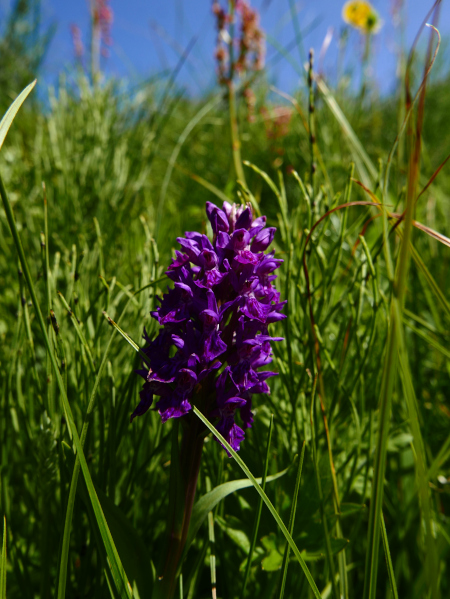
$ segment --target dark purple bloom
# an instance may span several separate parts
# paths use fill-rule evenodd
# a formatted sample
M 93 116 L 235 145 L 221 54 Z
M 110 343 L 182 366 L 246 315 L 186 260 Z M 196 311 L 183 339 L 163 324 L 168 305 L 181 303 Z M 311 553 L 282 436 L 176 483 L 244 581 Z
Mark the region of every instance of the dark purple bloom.
M 210 419 L 216 419 L 216 428 L 236 451 L 244 438 L 244 430 L 252 426 L 252 394 L 257 393 L 271 393 L 265 379 L 277 374 L 265 369 L 272 361 L 271 343 L 282 339 L 269 336 L 268 325 L 286 317 L 280 312 L 286 302 L 280 300 L 280 294 L 273 285 L 276 276 L 274 272 L 284 261 L 274 258 L 274 252 L 264 253 L 273 240 L 276 228 L 266 226 L 265 216 L 254 219 L 250 206 L 236 206 L 225 202 L 221 209 L 208 201 L 206 211 L 214 235 L 212 244 L 207 237 L 196 232 L 187 232 L 184 238 L 177 238 L 182 250 L 177 251 L 166 275 L 175 283 L 159 300 L 160 305 L 152 314 L 162 327 L 153 342 L 144 334 L 147 345 L 143 350 L 148 361 L 138 373 L 146 380 L 140 395 L 141 400 L 130 419 L 143 414 L 152 406 L 154 394 L 160 397 L 155 406 L 163 420 L 185 416 L 195 402 Z M 234 421 L 238 411 L 242 428 Z

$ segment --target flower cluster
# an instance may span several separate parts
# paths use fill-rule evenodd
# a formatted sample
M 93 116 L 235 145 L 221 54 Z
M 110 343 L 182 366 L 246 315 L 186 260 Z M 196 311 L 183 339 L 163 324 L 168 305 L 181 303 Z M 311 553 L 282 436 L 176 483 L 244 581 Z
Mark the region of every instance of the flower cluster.
M 99 31 L 102 45 L 102 53 L 106 58 L 109 54 L 108 47 L 112 45 L 111 30 L 111 26 L 113 22 L 113 12 L 109 4 L 109 0 L 91 0 L 92 8 L 92 12 L 93 28 L 98 31 Z
M 250 7 L 249 3 L 242 0 L 237 0 L 232 3 L 232 11 L 227 13 L 218 0 L 214 0 L 212 7 L 213 13 L 216 18 L 216 25 L 218 34 L 215 55 L 217 62 L 218 77 L 220 85 L 230 83 L 235 72 L 242 75 L 251 71 L 260 71 L 264 68 L 265 48 L 265 40 L 263 32 L 259 24 L 259 17 L 258 12 Z M 238 34 L 233 40 L 230 34 L 229 25 L 236 22 L 236 16 L 239 21 Z M 233 46 L 235 59 L 230 65 L 230 46 Z
M 229 36 L 227 29 L 227 25 L 229 21 L 228 15 L 219 2 L 215 0 L 212 6 L 212 11 L 216 18 L 216 25 L 218 34 L 215 52 L 215 56 L 217 63 L 217 71 L 219 83 L 222 84 L 226 83 L 228 79 L 228 61 L 229 55 L 227 47 L 227 44 Z
M 248 3 L 243 1 L 236 2 L 236 11 L 240 14 L 241 20 L 241 30 L 239 54 L 236 64 L 236 68 L 238 72 L 244 72 L 248 70 L 260 71 L 264 66 L 265 52 L 264 35 L 259 25 L 259 16 L 256 10 L 252 9 Z
M 84 46 L 82 41 L 81 32 L 79 26 L 75 24 L 71 24 L 70 29 L 72 40 L 73 45 L 76 59 L 78 60 L 82 60 L 84 53 Z
M 286 317 L 280 312 L 286 302 L 280 300 L 280 294 L 274 287 L 275 271 L 283 261 L 274 258 L 274 252 L 264 253 L 274 238 L 275 228 L 266 226 L 266 217 L 253 218 L 251 207 L 231 205 L 225 201 L 222 210 L 208 201 L 206 209 L 213 233 L 213 242 L 205 235 L 195 232 L 187 232 L 185 237 L 176 239 L 181 245 L 166 274 L 175 283 L 160 300 L 160 306 L 152 314 L 162 327 L 154 340 L 150 342 L 144 330 L 144 336 L 148 344 L 143 350 L 148 362 L 139 373 L 146 381 L 140 394 L 141 400 L 130 419 L 145 413 L 152 404 L 154 395 L 161 397 L 155 406 L 163 420 L 185 416 L 192 408 L 193 401 L 211 419 L 218 419 L 217 428 L 234 449 L 238 450 L 246 429 L 252 426 L 252 393 L 270 393 L 266 380 L 277 373 L 259 369 L 272 363 L 271 342 L 281 339 L 268 336 L 268 325 Z M 237 409 L 243 425 L 243 429 L 234 422 Z
M 377 12 L 371 4 L 371 3 L 365 0 L 348 0 L 345 4 L 342 10 L 342 16 L 344 21 L 350 25 L 360 30 L 364 34 L 370 34 L 377 33 L 383 24 Z

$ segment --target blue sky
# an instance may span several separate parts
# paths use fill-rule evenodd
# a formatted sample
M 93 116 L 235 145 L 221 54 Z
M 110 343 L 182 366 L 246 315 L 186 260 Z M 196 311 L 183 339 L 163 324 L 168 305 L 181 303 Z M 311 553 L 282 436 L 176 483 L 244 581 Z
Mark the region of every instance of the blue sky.
M 150 76 L 160 71 L 173 68 L 182 50 L 195 35 L 196 40 L 178 80 L 191 94 L 198 94 L 214 85 L 214 66 L 213 55 L 215 39 L 214 19 L 211 10 L 211 0 L 111 0 L 110 4 L 114 12 L 112 31 L 113 43 L 109 57 L 103 64 L 106 73 L 135 79 Z M 343 26 L 341 11 L 344 2 L 340 0 L 295 0 L 306 49 L 313 47 L 318 57 L 328 30 L 332 28 L 333 36 L 322 63 L 323 71 L 333 83 L 337 81 L 339 61 L 339 37 Z M 71 67 L 74 63 L 74 54 L 70 31 L 70 24 L 77 24 L 82 30 L 84 44 L 88 46 L 89 30 L 88 0 L 43 0 L 44 22 L 56 21 L 57 32 L 49 50 L 45 66 L 45 79 L 52 82 L 62 69 Z M 288 46 L 294 39 L 289 0 L 252 0 L 251 4 L 260 10 L 262 25 L 268 35 L 267 52 L 268 75 L 272 83 L 286 91 L 292 91 L 298 83 L 298 75 L 287 59 L 276 60 L 277 51 L 270 42 L 274 39 L 283 46 Z M 396 59 L 401 43 L 401 25 L 394 26 L 391 7 L 400 0 L 374 0 L 373 3 L 384 21 L 383 29 L 375 36 L 372 62 L 373 76 L 382 92 L 390 91 L 395 81 Z M 409 48 L 422 20 L 433 3 L 431 0 L 405 0 L 403 12 L 404 18 L 405 46 Z M 351 31 L 344 59 L 345 67 L 358 74 L 362 51 L 362 40 L 358 32 Z M 441 10 L 440 30 L 443 37 L 450 32 L 450 2 L 444 0 Z M 5 12 L 13 0 L 0 0 L 0 15 Z M 289 51 L 293 61 L 300 65 L 298 49 L 294 47 Z

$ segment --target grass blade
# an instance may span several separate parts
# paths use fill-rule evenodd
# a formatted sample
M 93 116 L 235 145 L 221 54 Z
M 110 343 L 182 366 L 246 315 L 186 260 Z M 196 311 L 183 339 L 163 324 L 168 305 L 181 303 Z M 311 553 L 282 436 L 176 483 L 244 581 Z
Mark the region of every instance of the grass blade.
M 398 595 L 396 583 L 392 563 L 389 547 L 387 534 L 383 515 L 381 518 L 381 530 L 383 545 L 385 553 L 389 579 L 392 593 L 394 599 L 398 599 Z
M 211 590 L 212 598 L 216 596 L 217 588 L 216 564 L 215 547 L 214 515 L 211 510 L 208 514 L 208 525 L 209 547 L 210 571 L 211 586 Z M 211 481 L 209 477 L 207 477 L 206 482 L 206 488 L 207 492 L 211 492 Z M 181 574 L 180 577 L 181 580 Z
M 361 143 L 330 90 L 324 81 L 321 77 L 316 77 L 316 84 L 326 103 L 340 125 L 342 130 L 346 135 L 353 150 L 353 157 L 359 173 L 362 180 L 365 185 L 370 187 L 371 182 L 375 181 L 377 177 L 377 170 L 364 149 Z
M 17 113 L 21 107 L 23 103 L 28 96 L 36 85 L 37 80 L 35 80 L 27 86 L 19 95 L 11 105 L 5 114 L 0 123 L 0 149 L 1 149 L 7 134 Z
M 253 553 L 256 545 L 263 502 L 262 498 L 260 498 L 255 518 L 251 543 L 247 561 L 243 584 L 241 595 L 241 599 L 244 598 L 247 583 L 251 567 Z M 271 415 L 266 451 L 262 483 L 262 489 L 265 490 L 266 479 L 268 470 L 270 446 L 271 442 L 273 427 L 273 415 Z
M 433 531 L 434 527 L 429 494 L 429 487 L 427 473 L 426 454 L 419 420 L 418 405 L 413 386 L 408 362 L 408 358 L 404 343 L 403 331 L 399 328 L 398 333 L 400 375 L 407 405 L 416 459 L 416 477 L 421 515 L 425 525 L 425 568 L 428 587 L 431 591 L 431 597 L 435 598 L 439 596 L 438 586 L 439 574 L 439 563 Z
M 47 351 L 49 355 L 56 378 L 68 424 L 73 436 L 74 449 L 77 453 L 86 483 L 89 495 L 110 563 L 113 578 L 117 589 L 121 597 L 131 598 L 131 588 L 127 579 L 95 490 L 77 430 L 62 378 L 56 360 L 50 340 L 47 333 L 47 328 L 41 311 L 28 265 L 15 222 L 11 206 L 4 187 L 2 178 L 0 176 L 0 193 L 9 225 L 32 301 Z
M 294 527 L 298 496 L 300 486 L 303 463 L 306 445 L 304 441 L 300 458 L 296 481 L 289 522 L 289 532 L 292 537 Z M 279 599 L 283 599 L 289 561 L 290 546 L 287 543 L 283 559 L 281 582 L 281 587 Z

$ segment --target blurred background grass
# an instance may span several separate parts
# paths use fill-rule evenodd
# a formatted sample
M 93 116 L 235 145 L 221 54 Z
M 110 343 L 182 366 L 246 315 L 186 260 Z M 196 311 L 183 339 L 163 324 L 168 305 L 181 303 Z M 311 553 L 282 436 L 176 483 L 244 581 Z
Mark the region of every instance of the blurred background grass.
M 184 95 L 176 80 L 160 75 L 133 88 L 126 80 L 96 77 L 74 65 L 41 100 L 31 97 L 20 112 L 0 153 L 0 168 L 42 304 L 54 310 L 59 329 L 49 328 L 76 420 L 81 427 L 97 372 L 112 332 L 101 311 L 117 319 L 131 293 L 164 275 L 177 237 L 187 230 L 207 231 L 204 202 L 239 201 L 232 158 L 227 103 L 221 90 L 215 89 L 195 98 Z M 365 222 L 378 211 L 360 206 L 334 213 L 316 231 L 306 251 L 322 357 L 323 399 L 330 435 L 327 441 L 319 403 L 315 412 L 317 463 L 312 459 L 311 400 L 316 365 L 302 264 L 309 209 L 302 189 L 291 173 L 294 168 L 309 188 L 310 146 L 305 125 L 308 90 L 302 83 L 291 99 L 279 95 L 261 75 L 253 84 L 256 100 L 252 119 L 238 90 L 241 156 L 285 185 L 285 203 L 281 203 L 256 171 L 245 168 L 246 181 L 263 214 L 279 229 L 276 239 L 277 255 L 286 260 L 279 284 L 289 302 L 289 319 L 277 331 L 287 339 L 274 356 L 279 373 L 270 397 L 257 397 L 255 423 L 240 452 L 253 474 L 262 475 L 270 414 L 275 415 L 268 473 L 276 473 L 289 465 L 307 442 L 294 533 L 323 597 L 333 596 L 330 559 L 327 555 L 327 521 L 333 563 L 345 552 L 350 597 L 362 597 L 373 456 L 378 428 L 378 409 L 391 293 L 381 241 L 381 218 L 370 223 L 365 231 L 369 255 L 357 241 Z M 73 456 L 55 382 L 20 269 L 3 210 L 0 214 L 0 267 L 1 511 L 8 523 L 8 597 L 55 596 Z M 141 598 L 150 596 L 165 526 L 172 423 L 162 426 L 155 412 L 128 424 L 129 415 L 137 403 L 140 382 L 134 373 L 140 362 L 129 346 L 116 337 L 109 350 L 84 451 L 130 582 L 134 582 Z M 427 271 L 412 260 L 404 313 L 405 339 L 427 462 L 434 540 L 439 558 L 434 565 L 442 597 L 448 596 L 450 455 L 449 259 L 449 248 L 421 231 L 414 231 L 413 244 Z M 339 122 L 319 89 L 315 96 L 317 146 L 323 159 L 318 169 L 313 221 L 348 198 L 353 201 L 370 199 L 357 184 L 349 184 L 349 164 L 356 162 L 355 175 L 379 195 L 378 160 L 384 165 L 405 114 L 404 85 L 382 98 L 372 80 L 362 99 L 359 87 L 339 85 L 330 91 L 349 122 Z M 430 597 L 423 514 L 417 495 L 414 446 L 404 389 L 398 380 L 394 389 L 383 510 L 399 597 Z M 211 597 L 210 555 L 215 552 L 218 597 L 239 597 L 251 537 L 256 494 L 251 488 L 227 497 L 214 511 L 215 546 L 205 525 L 197 536 L 183 567 L 185 597 Z M 37 1 L 18 1 L 0 42 L 0 104 L 3 113 L 15 95 L 38 74 L 52 31 L 36 30 Z M 106 571 L 108 567 L 84 485 L 80 479 L 74 508 L 66 593 L 67 597 L 109 597 Z M 450 145 L 448 75 L 444 64 L 427 91 L 419 188 L 423 188 L 447 155 Z M 284 539 L 264 507 L 246 596 L 279 597 Z M 449 237 L 448 170 L 445 166 L 417 203 L 415 219 Z M 137 341 L 145 327 L 151 336 L 157 330 L 149 314 L 165 282 L 131 298 L 121 326 Z M 206 445 L 198 493 L 242 475 L 216 443 Z M 391 211 L 403 212 L 411 136 L 401 140 L 391 168 Z M 283 521 L 288 522 L 295 480 L 295 468 L 266 489 Z M 291 562 L 284 597 L 311 597 L 297 563 Z M 381 558 L 376 597 L 393 596 L 385 561 Z M 341 534 L 337 534 L 330 443 L 341 505 Z M 351 126 L 371 161 L 374 177 L 349 139 Z M 412 64 L 413 90 L 419 85 L 425 57 L 419 51 Z M 48 204 L 48 238 L 44 237 L 43 183 Z M 389 245 L 394 256 L 400 246 L 392 233 Z M 61 292 L 76 317 L 69 315 L 57 292 Z M 369 253 L 377 275 L 370 278 Z

